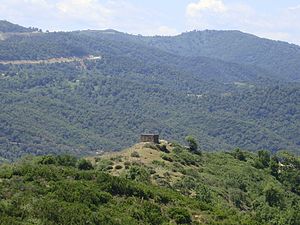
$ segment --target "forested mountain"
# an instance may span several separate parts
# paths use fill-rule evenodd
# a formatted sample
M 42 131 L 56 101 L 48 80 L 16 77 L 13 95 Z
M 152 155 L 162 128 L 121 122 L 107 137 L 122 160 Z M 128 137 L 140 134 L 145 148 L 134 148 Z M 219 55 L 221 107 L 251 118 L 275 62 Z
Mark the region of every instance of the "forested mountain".
M 69 152 L 79 155 L 92 154 L 100 150 L 118 150 L 134 143 L 141 132 L 158 132 L 165 138 L 178 140 L 190 133 L 198 138 L 201 148 L 205 150 L 228 150 L 239 147 L 251 150 L 267 149 L 273 151 L 284 149 L 299 153 L 300 111 L 300 83 L 288 83 L 285 78 L 290 76 L 288 72 L 281 75 L 257 63 L 239 62 L 219 55 L 195 54 L 187 48 L 182 49 L 173 43 L 184 37 L 197 38 L 198 32 L 193 32 L 174 37 L 144 37 L 130 35 L 111 30 L 104 31 L 89 31 L 38 33 L 23 35 L 14 34 L 0 41 L 0 99 L 1 103 L 0 118 L 0 156 L 6 159 L 14 159 L 25 154 L 37 154 Z M 47 64 L 45 60 L 41 65 L 27 64 L 4 64 L 8 61 L 49 59 L 75 57 L 82 58 L 82 62 Z M 289 51 L 293 47 L 296 55 L 299 47 L 278 42 L 279 46 L 287 46 L 285 50 Z M 251 37 L 261 44 L 272 43 L 276 46 L 277 42 Z M 102 56 L 92 61 L 83 59 L 89 55 Z M 243 34 L 236 32 L 227 32 L 235 37 Z M 171 39 L 169 47 L 161 43 Z M 271 60 L 275 53 L 268 57 L 264 55 L 259 56 Z M 235 50 L 238 58 L 238 51 L 244 52 L 235 46 Z M 186 38 L 181 43 L 189 46 Z M 230 39 L 225 31 L 224 40 Z M 224 48 L 224 55 L 230 53 Z M 291 64 L 297 67 L 297 62 Z
M 191 57 L 203 56 L 220 59 L 229 62 L 234 62 L 240 64 L 250 65 L 263 68 L 269 71 L 272 76 L 277 78 L 284 79 L 288 81 L 300 81 L 300 48 L 299 46 L 279 41 L 274 41 L 257 37 L 253 35 L 248 34 L 237 31 L 215 31 L 208 30 L 204 31 L 196 31 L 184 33 L 175 37 L 133 37 L 145 42 L 148 45 L 161 49 L 165 51 L 184 56 L 193 56 Z
M 0 20 L 0 32 L 7 33 L 16 33 L 31 32 L 39 30 L 36 28 L 26 28 L 16 24 L 11 23 L 5 20 Z

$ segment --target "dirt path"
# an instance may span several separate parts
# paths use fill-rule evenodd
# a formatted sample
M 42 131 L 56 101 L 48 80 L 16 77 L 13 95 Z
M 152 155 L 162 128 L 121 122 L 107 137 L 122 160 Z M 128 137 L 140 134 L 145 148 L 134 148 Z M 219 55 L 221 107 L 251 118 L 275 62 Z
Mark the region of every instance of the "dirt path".
M 60 58 L 53 58 L 42 60 L 18 60 L 4 61 L 0 61 L 0 64 L 5 65 L 9 65 L 9 64 L 13 65 L 17 65 L 34 64 L 46 64 L 63 63 L 78 62 L 82 62 L 85 60 L 90 60 L 88 61 L 95 60 L 100 60 L 103 58 L 100 56 L 91 56 L 93 55 L 85 57 L 80 58 L 78 57 Z

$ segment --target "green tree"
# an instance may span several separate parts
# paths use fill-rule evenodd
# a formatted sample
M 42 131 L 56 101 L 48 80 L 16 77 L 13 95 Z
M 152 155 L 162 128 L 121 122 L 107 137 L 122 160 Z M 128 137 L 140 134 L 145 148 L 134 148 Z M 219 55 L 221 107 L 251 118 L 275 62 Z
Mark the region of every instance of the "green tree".
M 272 156 L 270 162 L 269 168 L 270 168 L 271 175 L 277 178 L 278 178 L 279 172 L 278 174 L 279 170 L 279 162 L 277 157 L 276 156 Z
M 269 167 L 270 161 L 270 152 L 266 150 L 262 150 L 258 151 L 258 157 L 256 161 L 255 162 L 255 167 L 256 167 L 261 169 Z
M 174 219 L 177 224 L 191 224 L 192 221 L 191 216 L 187 209 L 183 208 L 174 207 L 169 210 L 169 214 L 172 219 Z
M 194 137 L 189 135 L 189 137 L 188 135 L 185 139 L 189 146 L 190 151 L 195 153 L 198 152 L 198 144 L 195 138 Z
M 268 204 L 272 207 L 277 206 L 282 206 L 282 201 L 283 197 L 282 194 L 278 188 L 277 188 L 272 185 L 268 184 L 266 188 L 264 189 L 265 199 Z
M 246 157 L 244 152 L 243 152 L 238 148 L 234 150 L 233 154 L 234 158 L 235 158 L 241 161 L 246 161 Z
M 78 165 L 78 169 L 83 170 L 89 170 L 93 169 L 93 165 L 92 164 L 89 160 L 84 159 L 80 159 L 82 160 L 79 160 Z

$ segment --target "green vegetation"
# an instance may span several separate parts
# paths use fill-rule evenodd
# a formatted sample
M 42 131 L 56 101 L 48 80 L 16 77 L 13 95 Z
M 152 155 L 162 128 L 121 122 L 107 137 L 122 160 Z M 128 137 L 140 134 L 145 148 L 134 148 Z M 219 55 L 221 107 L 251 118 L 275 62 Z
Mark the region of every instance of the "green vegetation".
M 300 93 L 299 82 L 289 83 L 285 81 L 295 65 L 296 69 L 299 62 L 298 47 L 251 37 L 256 44 L 252 45 L 248 42 L 245 54 L 249 54 L 251 45 L 264 63 L 270 65 L 267 51 L 257 51 L 261 43 L 267 43 L 279 51 L 294 52 L 289 54 L 294 57 L 286 67 L 287 74 L 283 69 L 275 71 L 250 65 L 248 62 L 232 60 L 229 56 L 216 59 L 221 53 L 235 55 L 242 59 L 241 52 L 236 46 L 230 47 L 238 39 L 241 43 L 249 36 L 235 32 L 193 32 L 174 37 L 156 37 L 150 38 L 133 36 L 114 31 L 107 33 L 103 31 L 80 31 L 76 32 L 58 32 L 11 35 L 0 41 L 0 60 L 35 59 L 46 59 L 56 57 L 84 57 L 88 55 L 102 56 L 101 60 L 43 65 L 0 65 L 0 161 L 14 160 L 28 154 L 40 155 L 68 153 L 83 156 L 93 154 L 98 151 L 119 150 L 135 143 L 141 132 L 159 133 L 162 138 L 183 142 L 186 135 L 191 134 L 199 141 L 198 148 L 202 151 L 229 150 L 237 148 L 256 151 L 264 149 L 274 152 L 284 149 L 299 154 L 300 140 L 300 107 L 299 103 Z M 216 44 L 217 53 L 208 55 L 207 50 L 212 43 Z M 292 70 L 297 78 L 299 70 Z M 219 39 L 226 36 L 223 44 Z M 256 65 L 257 59 L 252 62 Z
M 198 145 L 196 139 L 192 136 L 187 136 L 185 139 L 189 146 L 189 150 L 194 153 L 199 152 L 198 149 Z
M 0 102 L 3 107 L 0 113 L 0 157 L 11 160 L 20 157 L 25 154 L 55 154 L 63 151 L 80 155 L 90 154 L 100 149 L 112 149 L 117 150 L 135 143 L 139 134 L 148 131 L 159 132 L 162 138 L 175 139 L 184 142 L 183 137 L 191 133 L 199 142 L 199 149 L 206 150 L 232 149 L 238 146 L 244 149 L 252 150 L 267 149 L 273 151 L 284 149 L 297 152 L 299 148 L 300 125 L 298 121 L 300 90 L 297 84 L 282 84 L 278 86 L 268 86 L 264 88 L 256 88 L 242 92 L 232 89 L 232 96 L 223 97 L 214 91 L 201 98 L 186 95 L 184 91 L 177 91 L 176 84 L 163 79 L 161 74 L 152 80 L 153 76 L 143 77 L 143 82 L 136 77 L 143 76 L 136 73 L 122 75 L 126 70 L 120 72 L 105 71 L 114 67 L 115 60 L 106 59 L 106 61 L 90 63 L 90 70 L 81 71 L 76 63 L 56 65 L 2 67 L 1 73 L 5 74 L 0 80 Z M 207 89 L 214 86 L 205 82 L 201 82 L 198 87 Z M 101 69 L 94 68 L 101 66 Z
M 126 153 L 114 154 L 111 161 L 104 157 L 97 157 L 93 166 L 88 159 L 77 159 L 69 155 L 54 156 L 26 157 L 13 164 L 1 164 L 0 169 L 0 224 L 60 224 L 64 225 L 83 224 L 119 225 L 150 224 L 158 225 L 175 224 L 250 224 L 298 225 L 300 220 L 299 208 L 300 204 L 300 159 L 290 153 L 280 152 L 275 156 L 278 160 L 277 177 L 272 174 L 272 156 L 269 165 L 259 169 L 255 166 L 257 161 L 267 158 L 265 151 L 258 154 L 237 150 L 230 152 L 209 153 L 195 154 L 178 144 L 164 144 L 170 153 L 164 153 L 173 160 L 163 164 L 147 163 L 146 158 L 142 154 L 139 163 L 126 161 Z M 103 171 L 104 165 L 109 165 L 118 170 L 123 171 L 119 177 L 110 175 L 114 170 Z M 159 157 L 162 150 L 147 148 L 137 150 L 141 154 L 147 151 L 157 152 L 157 162 L 162 161 Z M 243 161 L 236 157 L 242 152 L 244 156 Z M 123 162 L 127 167 L 120 166 Z M 161 174 L 162 167 L 165 172 Z
M 228 62 L 232 62 L 245 65 L 250 65 L 262 68 L 270 72 L 269 76 L 282 79 L 299 82 L 300 78 L 299 74 L 300 66 L 299 60 L 300 56 L 300 50 L 299 46 L 277 41 L 273 41 L 256 37 L 256 36 L 238 31 L 217 31 L 208 30 L 204 31 L 195 31 L 184 33 L 175 37 L 132 37 L 144 42 L 148 45 L 152 46 L 171 53 L 184 56 L 195 57 L 203 56 L 220 59 Z
M 300 217 L 300 161 L 299 157 L 300 137 L 300 79 L 300 48 L 294 45 L 262 39 L 238 32 L 218 32 L 214 31 L 190 32 L 174 37 L 146 37 L 129 35 L 114 31 L 42 32 L 35 28 L 26 28 L 4 21 L 0 21 L 0 181 L 0 224 L 20 224 L 71 225 L 75 224 L 128 225 L 206 224 L 299 225 Z M 119 150 L 136 142 L 139 134 L 145 132 L 159 133 L 163 138 L 188 143 L 187 147 L 161 140 L 159 144 L 138 144 L 121 152 L 86 158 L 76 158 L 110 150 Z M 13 60 L 35 60 L 62 57 L 83 57 L 82 61 L 78 62 L 32 65 L 7 65 L 2 61 Z M 98 60 L 88 61 L 83 58 L 89 55 L 101 56 Z M 222 149 L 228 151 L 210 153 Z
M 0 20 L 0 32 L 7 33 L 7 32 L 18 33 L 29 32 L 40 31 L 40 29 L 36 28 L 26 28 L 16 24 L 14 24 L 4 20 Z

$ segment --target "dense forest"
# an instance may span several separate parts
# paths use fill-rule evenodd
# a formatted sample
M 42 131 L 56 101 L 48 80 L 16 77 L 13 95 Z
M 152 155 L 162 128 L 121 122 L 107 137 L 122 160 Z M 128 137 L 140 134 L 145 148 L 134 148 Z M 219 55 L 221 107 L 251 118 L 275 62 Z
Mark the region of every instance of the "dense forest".
M 157 225 L 162 224 L 246 224 L 261 225 L 265 224 L 282 225 L 298 225 L 300 220 L 300 159 L 288 152 L 279 152 L 275 155 L 271 155 L 269 151 L 260 151 L 256 154 L 238 149 L 231 152 L 207 153 L 199 151 L 193 138 L 188 138 L 189 147 L 184 147 L 176 143 L 162 142 L 158 145 L 142 143 L 120 153 L 87 159 L 78 159 L 70 155 L 30 157 L 26 157 L 13 164 L 1 164 L 0 169 L 0 224 L 63 224 L 67 225 L 80 224 L 122 225 L 147 224 Z
M 94 154 L 99 151 L 119 150 L 135 143 L 141 132 L 159 133 L 164 139 L 183 141 L 182 137 L 192 134 L 198 138 L 201 149 L 210 151 L 229 150 L 237 147 L 255 151 L 263 149 L 272 151 L 287 150 L 299 154 L 300 140 L 300 83 L 296 82 L 299 77 L 299 46 L 259 38 L 238 32 L 219 32 L 215 31 L 191 32 L 174 37 L 145 37 L 126 34 L 111 30 L 100 31 L 52 32 L 41 32 L 23 35 L 17 32 L 0 40 L 0 153 L 1 160 L 13 160 L 27 154 L 41 155 L 46 154 L 73 153 L 80 156 Z M 33 60 L 66 57 L 85 57 L 89 55 L 102 56 L 98 60 L 77 62 L 34 65 L 5 65 L 1 63 L 10 60 Z M 286 63 L 286 74 L 277 62 L 278 67 L 269 68 L 256 62 L 258 58 L 267 65 L 275 57 L 279 57 L 273 52 L 285 51 L 292 55 L 294 60 Z M 253 61 L 244 60 L 243 52 L 251 52 Z M 268 46 L 273 51 L 257 51 L 259 45 Z M 0 26 L 14 28 L 15 26 L 1 20 Z M 245 51 L 231 45 L 237 39 Z M 216 52 L 209 54 L 208 49 L 216 43 Z M 197 54 L 189 49 L 204 49 Z
M 147 77 L 134 71 L 130 74 L 122 71 L 119 67 L 112 67 L 113 62 L 106 60 L 105 62 L 88 62 L 89 70 L 82 70 L 77 63 L 64 65 L 19 66 L 11 67 L 1 79 L 1 102 L 2 108 L 0 113 L 1 125 L 1 157 L 9 159 L 19 157 L 24 154 L 38 154 L 68 152 L 75 152 L 80 155 L 102 150 L 117 150 L 135 143 L 140 133 L 147 132 L 156 132 L 168 139 L 178 139 L 190 133 L 194 134 L 200 141 L 201 148 L 207 150 L 231 149 L 237 147 L 253 150 L 266 149 L 274 151 L 281 149 L 287 149 L 297 152 L 299 144 L 299 104 L 300 90 L 298 84 L 278 84 L 262 88 L 234 85 L 225 85 L 209 82 L 199 82 L 196 93 L 186 91 L 184 86 L 177 88 L 177 81 L 172 82 L 159 78 L 165 74 L 149 70 Z

